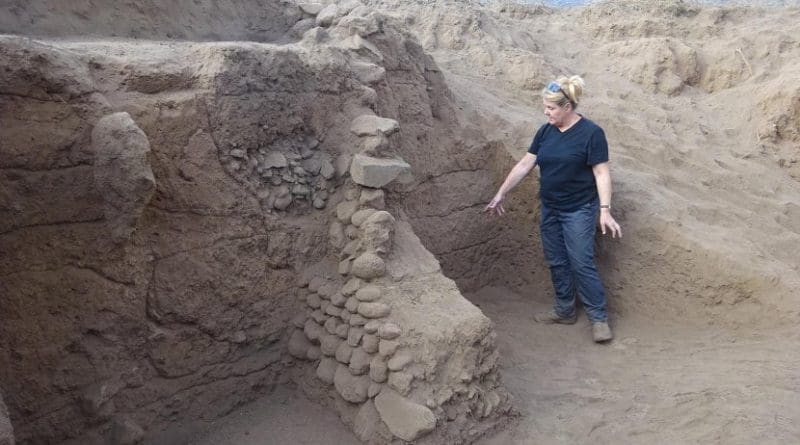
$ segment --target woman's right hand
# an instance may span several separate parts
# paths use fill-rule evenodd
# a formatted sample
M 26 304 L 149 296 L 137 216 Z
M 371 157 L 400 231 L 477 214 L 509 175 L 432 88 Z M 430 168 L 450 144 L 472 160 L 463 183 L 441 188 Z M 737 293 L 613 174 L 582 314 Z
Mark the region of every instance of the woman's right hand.
M 504 209 L 502 204 L 504 197 L 502 194 L 498 193 L 490 202 L 485 208 L 484 211 L 489 213 L 489 215 L 494 215 L 501 216 L 505 213 L 505 209 Z

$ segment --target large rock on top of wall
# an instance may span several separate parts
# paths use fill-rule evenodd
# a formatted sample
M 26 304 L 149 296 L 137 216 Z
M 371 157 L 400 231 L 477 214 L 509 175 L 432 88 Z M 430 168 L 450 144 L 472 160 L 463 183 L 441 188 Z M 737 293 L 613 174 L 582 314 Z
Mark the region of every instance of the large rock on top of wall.
M 353 159 L 350 169 L 350 173 L 353 181 L 360 185 L 372 188 L 381 188 L 393 181 L 402 175 L 408 175 L 412 172 L 410 165 L 401 159 L 394 159 L 376 158 L 360 154 L 356 154 Z

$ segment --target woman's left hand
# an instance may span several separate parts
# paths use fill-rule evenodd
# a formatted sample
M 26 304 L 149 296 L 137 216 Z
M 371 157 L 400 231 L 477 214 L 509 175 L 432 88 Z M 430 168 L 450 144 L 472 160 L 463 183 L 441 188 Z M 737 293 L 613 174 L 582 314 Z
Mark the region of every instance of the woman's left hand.
M 622 237 L 622 232 L 620 226 L 615 220 L 608 209 L 601 209 L 599 223 L 601 231 L 604 236 L 609 229 L 611 232 L 612 238 Z

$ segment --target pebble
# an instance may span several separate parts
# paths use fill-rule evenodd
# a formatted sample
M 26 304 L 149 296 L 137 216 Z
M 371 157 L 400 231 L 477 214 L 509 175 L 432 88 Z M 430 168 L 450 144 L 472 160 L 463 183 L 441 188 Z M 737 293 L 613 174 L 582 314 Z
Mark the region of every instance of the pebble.
M 328 317 L 319 309 L 316 310 L 311 313 L 311 318 L 318 323 L 322 324 L 326 321 Z
M 295 329 L 290 338 L 288 345 L 288 351 L 291 356 L 301 359 L 306 359 L 308 350 L 312 345 L 302 329 Z
M 341 342 L 341 339 L 334 335 L 329 334 L 325 335 L 321 338 L 321 350 L 324 355 L 331 356 L 335 354 L 336 350 Z
M 360 375 L 366 373 L 369 369 L 370 363 L 372 356 L 359 347 L 353 350 L 350 360 L 349 368 L 351 372 L 355 375 Z
M 378 383 L 382 383 L 386 381 L 388 377 L 388 368 L 387 364 L 381 356 L 375 356 L 370 363 L 370 368 L 369 373 L 370 377 L 373 381 Z
M 362 280 L 355 278 L 350 278 L 345 284 L 340 291 L 342 295 L 347 296 L 351 296 L 360 288 L 362 284 Z
M 356 313 L 360 302 L 355 298 L 357 297 L 351 297 L 346 301 L 345 305 L 345 309 L 350 312 L 352 313 Z
M 304 326 L 304 333 L 309 340 L 314 341 L 319 341 L 322 335 L 324 335 L 324 328 L 312 319 L 308 319 Z
M 381 296 L 381 290 L 378 286 L 372 285 L 368 285 L 361 288 L 355 293 L 355 297 L 360 301 L 365 302 L 372 302 L 378 300 Z
M 326 331 L 330 334 L 334 334 L 336 333 L 336 329 L 339 324 L 339 323 L 338 319 L 334 318 L 330 318 L 324 323 L 324 327 Z
M 349 372 L 346 366 L 339 364 L 334 375 L 334 385 L 337 391 L 347 401 L 353 403 L 361 403 L 367 400 L 368 389 L 371 382 L 367 375 L 354 375 Z
M 393 355 L 399 346 L 399 342 L 394 340 L 380 340 L 379 347 L 378 351 L 380 355 L 385 357 Z
M 371 320 L 364 326 L 365 332 L 366 332 L 370 334 L 376 334 L 383 322 L 378 320 Z
M 377 332 L 379 337 L 382 339 L 390 340 L 394 339 L 398 337 L 402 334 L 402 329 L 398 325 L 388 322 L 383 324 L 379 327 Z
M 344 364 L 348 364 L 351 358 L 353 352 L 353 348 L 343 341 L 337 348 L 335 353 L 335 357 L 337 361 Z
M 347 343 L 352 347 L 356 347 L 360 344 L 364 334 L 364 330 L 361 328 L 354 327 L 349 329 L 347 339 Z
M 315 309 L 320 308 L 321 302 L 321 301 L 318 295 L 314 293 L 315 294 L 309 294 L 306 300 L 306 304 L 313 309 Z
M 362 347 L 366 352 L 370 353 L 374 353 L 379 351 L 379 339 L 374 335 L 368 334 L 364 334 L 362 341 Z
M 339 364 L 334 360 L 328 357 L 321 359 L 319 364 L 316 370 L 316 374 L 319 379 L 328 384 L 334 384 L 334 379 L 335 373 Z
M 348 337 L 348 333 L 350 328 L 349 324 L 343 323 L 336 327 L 335 333 L 339 338 L 345 339 Z
M 404 369 L 413 359 L 411 355 L 407 353 L 400 353 L 395 355 L 388 361 L 387 365 L 389 370 L 394 371 L 400 371 Z
M 385 317 L 390 314 L 391 310 L 390 306 L 384 303 L 376 302 L 360 302 L 358 308 L 358 313 L 363 316 L 367 318 L 380 318 Z
M 352 326 L 361 326 L 365 325 L 368 321 L 364 317 L 359 314 L 354 314 L 350 317 L 349 324 Z

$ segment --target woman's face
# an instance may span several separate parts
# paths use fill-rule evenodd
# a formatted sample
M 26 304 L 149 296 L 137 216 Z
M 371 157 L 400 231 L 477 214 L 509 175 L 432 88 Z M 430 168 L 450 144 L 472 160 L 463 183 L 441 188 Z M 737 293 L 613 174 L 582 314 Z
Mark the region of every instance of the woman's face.
M 544 113 L 548 119 L 548 123 L 555 126 L 559 127 L 563 125 L 566 121 L 565 117 L 569 114 L 569 110 L 571 110 L 571 106 L 568 104 L 563 107 L 559 106 L 557 103 L 544 100 L 543 99 Z

